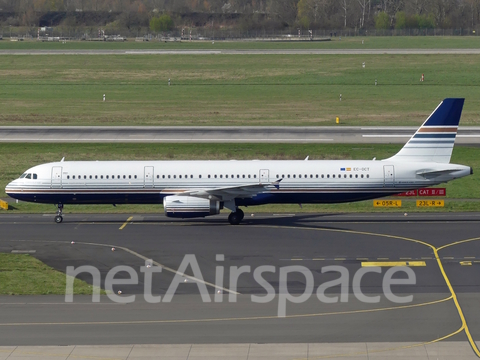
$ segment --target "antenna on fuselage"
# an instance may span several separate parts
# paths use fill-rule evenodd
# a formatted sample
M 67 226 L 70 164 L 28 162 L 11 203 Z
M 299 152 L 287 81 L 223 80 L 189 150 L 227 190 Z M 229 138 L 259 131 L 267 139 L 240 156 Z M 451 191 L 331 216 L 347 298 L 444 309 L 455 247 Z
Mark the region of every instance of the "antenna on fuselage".
M 309 159 L 309 156 L 308 156 L 303 160 L 306 161 Z
M 64 162 L 65 158 L 66 157 L 63 157 L 60 162 Z

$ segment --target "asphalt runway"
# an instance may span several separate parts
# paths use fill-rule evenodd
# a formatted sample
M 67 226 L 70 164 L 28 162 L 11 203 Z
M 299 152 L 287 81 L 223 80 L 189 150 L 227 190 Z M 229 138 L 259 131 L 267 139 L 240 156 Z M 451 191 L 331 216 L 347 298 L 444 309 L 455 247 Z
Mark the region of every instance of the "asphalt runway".
M 480 315 L 477 308 L 480 298 L 480 247 L 480 213 L 376 214 L 278 214 L 251 214 L 247 212 L 241 226 L 229 226 L 224 215 L 197 220 L 171 220 L 160 214 L 134 215 L 98 215 L 66 214 L 63 224 L 53 223 L 53 215 L 0 215 L 0 252 L 26 252 L 64 273 L 68 266 L 90 265 L 99 269 L 103 283 L 108 272 L 118 265 L 129 265 L 140 275 L 138 284 L 113 286 L 114 292 L 122 291 L 122 297 L 135 295 L 135 301 L 123 305 L 102 296 L 100 303 L 94 303 L 91 296 L 74 296 L 74 303 L 65 303 L 65 296 L 42 296 L 0 297 L 0 345 L 57 345 L 277 343 L 356 343 L 360 342 L 425 343 L 441 340 L 472 344 L 480 338 Z M 362 279 L 359 287 L 365 296 L 381 296 L 378 303 L 361 302 L 354 293 L 353 278 L 365 263 L 379 265 L 388 262 L 404 262 L 415 273 L 415 283 L 392 286 L 392 292 L 398 296 L 413 296 L 412 301 L 402 304 L 390 301 L 382 291 L 384 274 L 393 265 L 381 266 L 381 273 L 367 273 Z M 322 284 L 337 279 L 339 272 L 321 272 L 326 266 L 342 266 L 349 274 L 347 302 L 325 303 L 314 294 L 298 304 L 286 303 L 285 317 L 279 317 L 280 299 L 288 291 L 292 297 L 301 296 L 307 287 L 306 272 L 313 274 L 314 291 Z M 145 279 L 139 269 L 150 258 L 163 272 L 153 274 L 153 295 L 164 297 L 186 255 L 191 253 L 199 267 L 200 274 L 189 267 L 180 275 L 182 280 L 170 302 L 150 303 L 144 298 Z M 254 270 L 264 265 L 273 267 L 261 276 L 275 289 L 276 296 L 265 303 L 253 302 L 252 296 L 265 297 L 267 292 L 254 276 Z M 249 266 L 251 271 L 239 276 L 237 287 L 230 280 L 232 267 Z M 280 289 L 279 273 L 288 266 L 301 266 L 287 276 L 286 288 Z M 208 291 L 209 302 L 202 301 L 198 284 L 203 284 Z M 332 298 L 340 295 L 340 285 L 326 291 L 325 296 Z M 215 280 L 219 265 L 224 269 L 223 281 Z M 91 283 L 92 277 L 85 273 L 77 276 Z M 119 278 L 129 278 L 125 272 L 118 274 Z
M 0 130 L 0 142 L 31 142 L 68 143 L 73 142 L 86 143 L 91 142 L 176 143 L 202 142 L 209 143 L 227 143 L 231 142 L 242 143 L 387 143 L 404 144 L 416 131 L 418 127 L 352 127 L 348 126 L 290 127 L 218 127 L 214 126 L 198 127 L 89 127 L 74 126 L 64 127 L 30 126 L 22 127 L 2 126 Z M 480 143 L 480 127 L 460 127 L 456 139 L 456 144 L 473 145 Z
M 212 43 L 212 49 L 204 50 L 162 50 L 136 49 L 116 50 L 94 49 L 84 49 L 48 50 L 34 49 L 18 50 L 12 49 L 0 50 L 0 55 L 173 55 L 243 55 L 266 55 L 270 54 L 275 55 L 304 55 L 308 54 L 323 55 L 379 55 L 383 54 L 392 55 L 407 55 L 416 54 L 420 55 L 431 54 L 454 54 L 459 55 L 480 54 L 480 49 L 320 49 L 243 49 L 234 50 L 230 49 L 215 49 L 215 45 Z M 323 46 L 319 43 L 319 47 Z

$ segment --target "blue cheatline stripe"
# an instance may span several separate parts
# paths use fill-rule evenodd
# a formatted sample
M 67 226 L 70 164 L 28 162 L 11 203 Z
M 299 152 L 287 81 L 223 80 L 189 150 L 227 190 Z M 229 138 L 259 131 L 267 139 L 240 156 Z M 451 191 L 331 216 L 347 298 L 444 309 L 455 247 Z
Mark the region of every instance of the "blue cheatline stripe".
M 437 140 L 433 141 L 412 140 L 408 142 L 410 143 L 409 144 L 445 144 L 450 144 L 450 146 L 453 146 L 454 142 L 455 141 L 441 141 Z
M 414 138 L 454 138 L 456 137 L 456 133 L 451 133 L 453 134 L 447 133 L 436 133 L 424 134 L 416 133 L 418 134 L 414 135 Z

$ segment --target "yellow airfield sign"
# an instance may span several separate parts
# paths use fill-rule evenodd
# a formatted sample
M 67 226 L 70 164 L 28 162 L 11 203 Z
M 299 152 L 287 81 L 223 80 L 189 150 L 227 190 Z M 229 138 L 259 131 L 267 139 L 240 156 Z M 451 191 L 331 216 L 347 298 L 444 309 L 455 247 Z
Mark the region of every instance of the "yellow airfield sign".
M 374 200 L 373 203 L 374 207 L 401 207 L 402 205 L 402 201 L 400 200 Z

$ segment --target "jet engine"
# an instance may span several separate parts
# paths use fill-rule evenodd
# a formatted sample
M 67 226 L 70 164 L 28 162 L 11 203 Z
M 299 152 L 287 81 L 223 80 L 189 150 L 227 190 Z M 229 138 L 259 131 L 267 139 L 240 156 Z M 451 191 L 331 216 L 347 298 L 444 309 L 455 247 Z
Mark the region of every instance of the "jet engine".
M 220 202 L 218 201 L 194 197 L 188 196 L 182 196 L 172 195 L 164 197 L 163 201 L 165 214 L 167 217 L 184 218 L 204 217 L 219 214 L 220 210 Z

